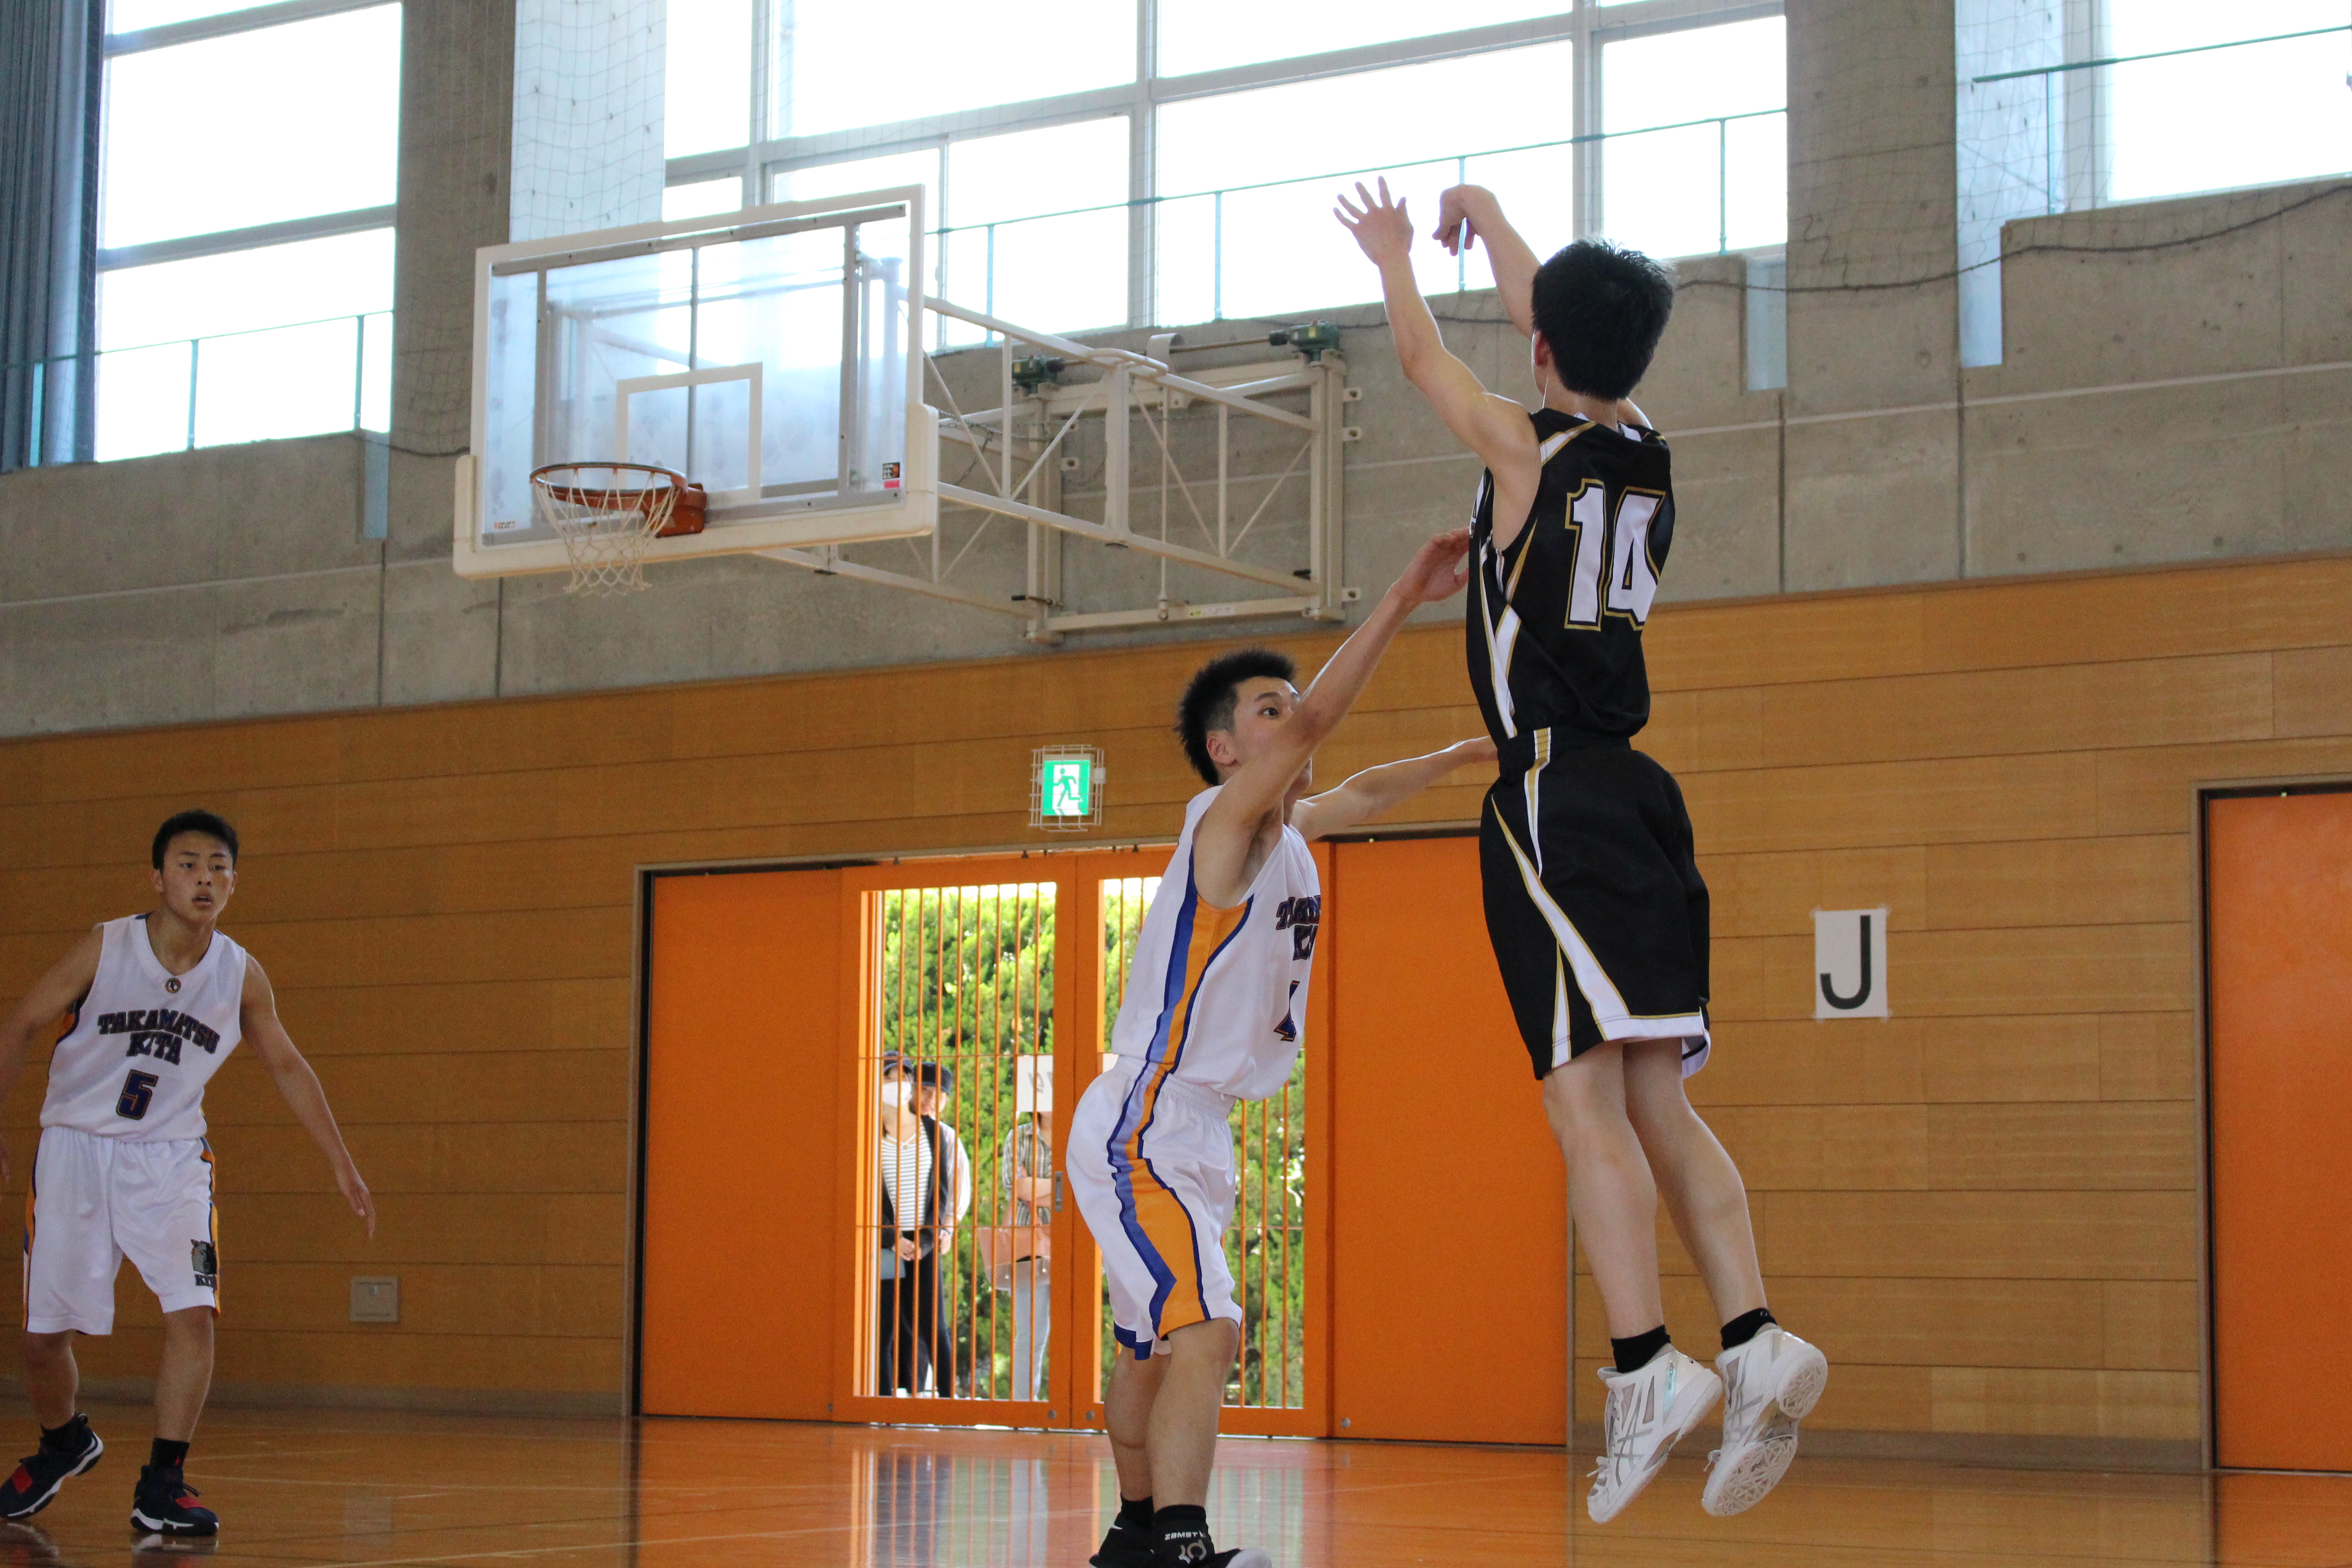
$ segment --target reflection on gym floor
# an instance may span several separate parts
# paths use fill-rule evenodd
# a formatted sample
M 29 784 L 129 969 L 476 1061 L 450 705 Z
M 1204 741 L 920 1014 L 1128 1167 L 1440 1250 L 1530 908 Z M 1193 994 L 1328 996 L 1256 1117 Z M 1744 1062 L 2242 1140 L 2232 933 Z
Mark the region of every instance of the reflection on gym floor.
M 0 1568 L 170 1568 L 197 1555 L 263 1568 L 406 1568 L 491 1561 L 529 1568 L 1011 1568 L 1085 1563 L 1114 1503 L 1108 1447 L 1099 1435 L 689 1420 L 569 1420 L 357 1412 L 220 1410 L 209 1415 L 188 1473 L 226 1521 L 220 1542 L 169 1548 L 127 1529 L 129 1485 L 148 1412 L 99 1405 L 92 1419 L 114 1450 L 32 1522 L 0 1526 Z M 1554 1449 L 1244 1439 L 1223 1445 L 1210 1513 L 1222 1544 L 1261 1544 L 1282 1568 L 1562 1563 L 1609 1568 L 1785 1568 L 1791 1563 L 1946 1568 L 2336 1567 L 2352 1556 L 2352 1477 L 2056 1472 L 1810 1458 L 1751 1514 L 1717 1521 L 1700 1511 L 1701 1455 L 1675 1459 L 1629 1513 L 1605 1529 L 1590 1525 L 1579 1506 L 1588 1459 Z

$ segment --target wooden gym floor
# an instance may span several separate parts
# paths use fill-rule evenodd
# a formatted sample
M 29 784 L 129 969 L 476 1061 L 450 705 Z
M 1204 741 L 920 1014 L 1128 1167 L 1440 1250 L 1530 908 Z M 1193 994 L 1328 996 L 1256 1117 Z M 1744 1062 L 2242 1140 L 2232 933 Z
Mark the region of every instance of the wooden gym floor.
M 506 1563 L 531 1568 L 658 1568 L 709 1563 L 861 1568 L 1084 1563 L 1112 1487 L 1107 1445 L 1091 1436 L 705 1421 L 568 1421 L 342 1412 L 219 1411 L 208 1416 L 189 1477 L 226 1518 L 217 1562 L 368 1568 Z M 1226 1444 L 1213 1510 L 1223 1545 L 1252 1542 L 1273 1550 L 1278 1568 L 1555 1564 L 1970 1568 L 1982 1565 L 2231 1564 L 2231 1568 L 2338 1568 L 2352 1562 L 2352 1477 L 2091 1474 L 1812 1458 L 1750 1515 L 1717 1521 L 1699 1511 L 1700 1458 L 1678 1459 L 1624 1517 L 1603 1530 L 1582 1519 L 1580 1481 L 1558 1450 L 1241 1439 Z M 0 1525 L 0 1568 L 70 1564 L 165 1568 L 192 1552 L 147 1549 L 127 1524 L 128 1494 L 149 1434 L 143 1408 L 93 1407 L 110 1452 L 30 1525 Z

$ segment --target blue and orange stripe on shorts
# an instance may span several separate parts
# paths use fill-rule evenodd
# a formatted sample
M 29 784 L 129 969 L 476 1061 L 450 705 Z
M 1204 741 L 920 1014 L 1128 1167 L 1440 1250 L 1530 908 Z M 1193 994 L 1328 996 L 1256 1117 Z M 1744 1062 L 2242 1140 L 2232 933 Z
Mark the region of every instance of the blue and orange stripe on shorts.
M 1199 897 L 1188 860 L 1182 905 L 1171 949 L 1183 963 L 1169 964 L 1161 1008 L 1144 1065 L 1129 1092 L 1107 1149 L 1124 1231 L 1155 1280 L 1150 1314 L 1156 1338 L 1207 1320 L 1211 1315 L 1203 1289 L 1199 1237 L 1190 1212 L 1153 1169 L 1142 1151 L 1143 1138 L 1154 1121 L 1162 1089 L 1181 1063 L 1189 1037 L 1192 1005 L 1211 967 L 1244 925 L 1254 900 L 1229 910 L 1209 906 Z

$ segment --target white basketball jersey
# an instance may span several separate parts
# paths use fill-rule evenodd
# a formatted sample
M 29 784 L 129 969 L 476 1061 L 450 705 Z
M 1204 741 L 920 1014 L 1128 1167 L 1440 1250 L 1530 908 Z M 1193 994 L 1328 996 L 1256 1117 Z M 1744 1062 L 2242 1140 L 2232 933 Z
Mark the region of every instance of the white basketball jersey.
M 152 950 L 143 914 L 104 922 L 97 974 L 51 1060 L 41 1125 L 75 1129 L 91 1134 L 146 1142 L 204 1138 L 203 1092 L 209 1079 L 241 1039 L 240 1006 L 247 956 L 236 942 L 215 931 L 204 958 L 184 975 L 171 976 Z
M 1318 868 L 1305 838 L 1287 823 L 1241 904 L 1221 910 L 1201 898 L 1192 877 L 1193 832 L 1219 790 L 1212 787 L 1189 804 L 1182 835 L 1142 924 L 1112 1038 L 1114 1053 L 1157 1065 L 1164 1076 L 1239 1100 L 1263 1100 L 1282 1089 L 1299 1051 L 1321 900 Z

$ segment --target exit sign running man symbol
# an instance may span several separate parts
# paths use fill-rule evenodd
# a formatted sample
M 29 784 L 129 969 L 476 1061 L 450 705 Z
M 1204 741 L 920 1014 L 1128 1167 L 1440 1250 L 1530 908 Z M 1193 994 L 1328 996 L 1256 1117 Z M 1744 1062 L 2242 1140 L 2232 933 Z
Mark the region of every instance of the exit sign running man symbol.
M 1045 763 L 1045 815 L 1053 817 L 1084 817 L 1090 814 L 1092 759 L 1085 757 L 1047 759 Z

